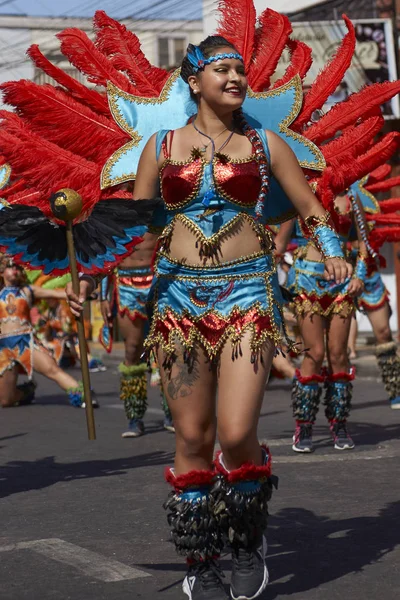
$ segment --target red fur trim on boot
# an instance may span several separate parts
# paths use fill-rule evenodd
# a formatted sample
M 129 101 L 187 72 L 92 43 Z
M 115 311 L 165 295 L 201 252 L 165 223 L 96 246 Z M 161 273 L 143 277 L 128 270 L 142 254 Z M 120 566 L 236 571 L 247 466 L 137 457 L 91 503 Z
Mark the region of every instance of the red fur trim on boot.
M 352 381 L 355 379 L 355 369 L 356 368 L 352 367 L 349 372 L 342 372 L 334 373 L 327 375 L 326 380 L 332 382 L 341 381 L 345 382 Z
M 310 376 L 302 376 L 300 370 L 296 368 L 295 376 L 296 378 L 300 383 L 305 385 L 311 383 L 323 383 L 324 381 L 324 376 L 316 374 L 314 374 Z
M 201 470 L 193 470 L 185 474 L 175 476 L 173 469 L 168 466 L 165 470 L 165 480 L 177 491 L 182 491 L 186 489 L 200 487 L 212 484 L 215 474 L 213 471 Z
M 237 469 L 228 472 L 221 463 L 220 458 L 223 452 L 218 452 L 214 463 L 217 472 L 223 475 L 229 483 L 235 483 L 241 481 L 259 480 L 265 478 L 269 478 L 272 473 L 272 466 L 271 455 L 268 447 L 261 445 L 261 447 L 265 452 L 268 457 L 268 460 L 266 465 L 257 466 L 250 462 L 247 462 Z

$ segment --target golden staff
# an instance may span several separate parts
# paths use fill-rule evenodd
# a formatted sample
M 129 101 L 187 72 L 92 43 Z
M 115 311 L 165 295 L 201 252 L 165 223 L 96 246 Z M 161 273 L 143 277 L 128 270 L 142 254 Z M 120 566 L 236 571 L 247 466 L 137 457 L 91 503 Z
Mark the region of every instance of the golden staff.
M 73 220 L 77 218 L 80 214 L 82 209 L 82 197 L 75 191 L 68 188 L 63 188 L 51 196 L 50 203 L 54 216 L 66 223 L 66 238 L 73 291 L 79 297 L 79 280 L 73 234 Z M 82 313 L 77 320 L 78 337 L 80 352 L 80 357 L 84 395 L 88 435 L 89 440 L 95 440 L 96 436 L 94 414 L 91 396 L 90 377 L 88 365 L 87 350 L 83 319 Z

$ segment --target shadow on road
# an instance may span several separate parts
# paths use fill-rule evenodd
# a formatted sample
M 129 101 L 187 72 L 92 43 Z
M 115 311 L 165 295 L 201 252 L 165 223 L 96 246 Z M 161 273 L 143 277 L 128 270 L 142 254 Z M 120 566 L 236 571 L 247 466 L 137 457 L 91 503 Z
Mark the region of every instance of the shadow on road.
M 78 479 L 85 479 L 101 477 L 107 477 L 124 474 L 131 469 L 170 464 L 174 459 L 174 452 L 156 451 L 136 456 L 118 459 L 85 461 L 74 463 L 56 463 L 54 455 L 35 461 L 12 461 L 0 467 L 0 498 L 23 492 L 45 488 L 60 482 L 66 482 Z
M 400 501 L 388 505 L 380 511 L 379 517 L 363 516 L 346 519 L 330 519 L 301 508 L 284 509 L 270 518 L 270 524 L 268 530 L 268 563 L 271 579 L 270 585 L 260 599 L 269 600 L 309 591 L 350 574 L 362 572 L 366 567 L 380 561 L 400 544 Z M 158 591 L 159 593 L 180 585 L 186 569 L 184 563 L 137 563 L 138 567 L 151 571 L 175 573 L 178 578 Z M 223 556 L 221 563 L 227 575 L 231 565 L 229 556 Z
M 378 517 L 368 516 L 337 520 L 317 515 L 310 511 L 302 509 L 283 509 L 278 514 L 271 517 L 269 531 L 269 555 L 268 564 L 270 569 L 272 582 L 268 589 L 269 600 L 285 595 L 308 591 L 352 573 L 359 573 L 367 566 L 378 562 L 387 554 L 393 551 L 400 542 L 400 501 L 388 505 L 381 510 Z M 284 582 L 278 581 L 285 578 Z

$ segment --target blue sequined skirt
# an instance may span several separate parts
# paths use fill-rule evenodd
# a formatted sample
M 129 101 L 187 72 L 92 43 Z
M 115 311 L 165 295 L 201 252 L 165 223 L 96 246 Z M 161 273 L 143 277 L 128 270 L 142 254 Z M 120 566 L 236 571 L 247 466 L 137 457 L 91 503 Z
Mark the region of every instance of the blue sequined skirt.
M 355 308 L 354 299 L 348 295 L 348 288 L 351 278 L 347 278 L 343 284 L 338 284 L 334 281 L 324 279 L 324 262 L 311 261 L 301 258 L 296 258 L 293 266 L 289 272 L 287 282 L 287 289 L 294 296 L 293 303 L 294 311 L 297 316 L 303 316 L 307 314 L 319 314 L 324 317 L 328 317 L 334 314 L 339 314 L 343 316 L 347 316 L 353 312 Z
M 230 340 L 234 354 L 240 353 L 240 341 L 246 331 L 251 331 L 251 349 L 255 356 L 263 345 L 270 339 L 276 346 L 281 342 L 283 321 L 281 307 L 283 302 L 279 286 L 273 257 L 268 254 L 260 254 L 252 258 L 235 260 L 216 266 L 201 267 L 185 265 L 160 253 L 155 268 L 155 278 L 149 296 L 150 331 L 144 345 L 148 351 L 161 347 L 168 357 L 173 355 L 175 347 L 178 343 L 189 353 L 197 343 L 201 346 L 210 360 L 217 358 L 226 341 Z
M 385 285 L 379 272 L 375 271 L 369 276 L 365 278 L 364 283 L 365 287 L 363 292 L 357 300 L 357 303 L 360 310 L 371 311 L 379 309 L 387 302 L 389 302 L 389 293 Z

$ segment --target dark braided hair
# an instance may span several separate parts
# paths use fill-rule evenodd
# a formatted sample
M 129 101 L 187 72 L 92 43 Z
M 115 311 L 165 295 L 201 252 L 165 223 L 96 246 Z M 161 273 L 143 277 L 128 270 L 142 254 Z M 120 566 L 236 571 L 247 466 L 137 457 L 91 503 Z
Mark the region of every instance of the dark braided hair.
M 256 130 L 248 124 L 241 109 L 234 111 L 234 124 L 249 140 L 255 150 L 259 167 L 260 176 L 262 181 L 261 187 L 255 210 L 257 219 L 260 219 L 262 215 L 262 210 L 269 188 L 269 167 L 262 140 Z M 205 58 L 212 56 L 218 48 L 224 48 L 228 47 L 237 52 L 236 47 L 222 36 L 209 36 L 198 45 Z M 196 74 L 193 67 L 186 55 L 182 61 L 181 70 L 181 77 L 187 84 L 189 77 Z M 198 98 L 189 85 L 191 99 L 198 103 Z

